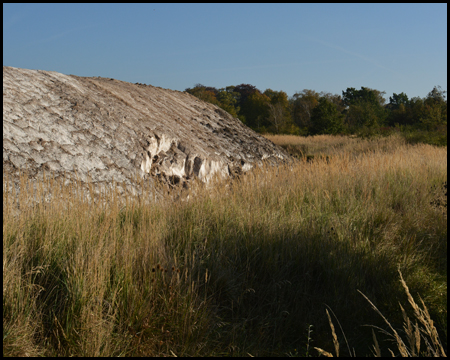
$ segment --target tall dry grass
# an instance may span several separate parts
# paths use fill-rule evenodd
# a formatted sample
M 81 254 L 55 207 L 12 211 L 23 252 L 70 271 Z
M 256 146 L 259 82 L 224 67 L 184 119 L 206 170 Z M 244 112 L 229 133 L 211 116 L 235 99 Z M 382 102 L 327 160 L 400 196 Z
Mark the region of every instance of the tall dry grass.
M 405 138 L 395 134 L 394 135 L 372 139 L 365 139 L 354 136 L 330 135 L 320 135 L 304 137 L 291 135 L 263 135 L 268 139 L 278 145 L 288 150 L 292 155 L 311 156 L 325 155 L 331 157 L 340 154 L 346 154 L 352 157 L 372 151 L 377 152 L 392 152 L 401 146 L 406 145 Z
M 256 169 L 233 181 L 225 180 L 207 188 L 194 184 L 188 197 L 175 201 L 176 193 L 154 202 L 153 189 L 147 188 L 139 198 L 119 194 L 113 187 L 100 197 L 85 197 L 78 182 L 65 187 L 60 181 L 48 179 L 39 183 L 35 190 L 24 176 L 18 194 L 12 194 L 10 182 L 4 173 L 3 214 L 3 355 L 113 356 L 284 355 L 309 355 L 310 344 L 331 351 L 343 335 L 330 334 L 325 310 L 330 307 L 338 318 L 350 347 L 339 350 L 342 355 L 370 353 L 373 343 L 372 331 L 362 325 L 370 323 L 386 332 L 393 328 L 400 333 L 405 319 L 397 304 L 407 304 L 410 300 L 398 278 L 399 268 L 412 294 L 420 293 L 446 349 L 447 293 L 446 289 L 447 243 L 446 203 L 436 203 L 447 175 L 447 150 L 426 145 L 409 146 L 394 138 L 387 142 L 356 142 L 350 138 L 322 138 L 311 153 L 329 155 L 309 162 L 302 158 L 290 165 Z M 376 340 L 381 354 L 389 354 L 389 336 L 381 332 Z M 386 324 L 358 292 L 362 292 L 390 322 Z M 293 147 L 310 140 L 309 149 L 316 139 L 292 139 Z M 51 202 L 45 202 L 48 192 L 52 193 Z M 427 354 L 419 349 L 410 355 Z
M 374 310 L 379 314 L 393 333 L 389 333 L 382 329 L 378 329 L 390 336 L 402 357 L 416 357 L 420 356 L 433 357 L 447 357 L 437 330 L 425 304 L 421 298 L 423 309 L 418 305 L 410 293 L 408 287 L 403 279 L 401 271 L 399 269 L 400 279 L 401 283 L 406 293 L 409 302 L 413 309 L 416 320 L 415 326 L 413 325 L 404 308 L 399 304 L 404 320 L 403 329 L 406 336 L 405 342 L 388 320 L 368 298 L 363 293 L 359 291 L 363 297 L 367 300 Z M 332 333 L 335 352 L 336 356 L 339 357 L 340 345 L 337 337 L 335 328 L 327 309 L 326 312 Z M 377 357 L 381 357 L 382 355 L 378 341 L 374 331 L 372 329 L 373 341 L 373 354 Z M 320 348 L 314 347 L 320 354 L 329 357 L 333 357 L 332 354 Z M 394 352 L 389 348 L 390 355 L 395 356 Z M 356 356 L 356 354 L 349 349 L 351 355 Z M 422 341 L 425 345 L 425 349 L 421 348 Z M 421 327 L 419 327 L 417 320 L 419 320 Z

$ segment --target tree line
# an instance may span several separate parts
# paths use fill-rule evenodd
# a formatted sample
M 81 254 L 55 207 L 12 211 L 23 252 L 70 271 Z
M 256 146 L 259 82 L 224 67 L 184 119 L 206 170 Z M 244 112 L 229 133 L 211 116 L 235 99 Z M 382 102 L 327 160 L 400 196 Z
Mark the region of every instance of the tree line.
M 364 87 L 359 90 L 352 88 L 347 88 L 341 95 L 305 89 L 290 97 L 283 91 L 275 91 L 267 88 L 264 92 L 249 84 L 244 84 L 217 89 L 217 88 L 197 84 L 192 88 L 184 90 L 200 99 L 216 105 L 238 118 L 245 124 L 259 133 L 292 134 L 304 136 L 322 134 L 351 134 L 368 135 L 389 133 L 393 131 L 416 131 L 445 133 L 445 144 L 446 142 L 447 114 L 447 102 L 445 93 L 440 86 L 435 86 L 425 98 L 416 97 L 410 98 L 403 92 L 399 94 L 394 93 L 389 99 L 388 104 L 384 96 L 386 92 Z

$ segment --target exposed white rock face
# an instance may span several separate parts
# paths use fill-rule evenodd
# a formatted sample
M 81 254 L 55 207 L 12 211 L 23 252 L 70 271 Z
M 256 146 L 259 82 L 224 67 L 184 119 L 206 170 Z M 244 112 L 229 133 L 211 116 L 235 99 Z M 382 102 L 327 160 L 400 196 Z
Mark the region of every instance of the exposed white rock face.
M 201 101 L 187 93 L 140 84 L 134 84 L 107 78 L 89 78 L 44 71 L 23 69 L 3 66 L 3 170 L 13 175 L 25 169 L 36 177 L 44 171 L 50 172 L 55 176 L 77 176 L 84 182 L 89 176 L 92 182 L 107 184 L 113 180 L 136 188 L 136 178 L 143 178 L 148 181 L 158 178 L 170 185 L 187 184 L 194 176 L 206 183 L 217 173 L 223 176 L 233 176 L 249 170 L 263 160 L 273 163 L 288 161 L 289 157 L 283 150 L 245 126 L 240 121 L 218 107 Z

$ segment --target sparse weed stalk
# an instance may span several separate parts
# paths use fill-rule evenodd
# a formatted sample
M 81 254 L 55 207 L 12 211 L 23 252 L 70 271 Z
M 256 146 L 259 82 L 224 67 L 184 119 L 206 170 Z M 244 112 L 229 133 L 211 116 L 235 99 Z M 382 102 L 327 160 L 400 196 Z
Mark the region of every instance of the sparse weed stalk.
M 416 320 L 415 326 L 412 324 L 403 307 L 399 304 L 404 321 L 403 328 L 406 338 L 406 342 L 402 339 L 397 330 L 391 325 L 389 321 L 372 302 L 361 291 L 357 290 L 369 303 L 372 307 L 388 326 L 391 332 L 385 330 L 376 326 L 372 326 L 393 339 L 401 357 L 417 357 L 421 356 L 432 357 L 446 357 L 446 353 L 443 346 L 433 321 L 430 317 L 428 309 L 421 298 L 423 309 L 418 306 L 411 295 L 399 269 L 401 286 L 402 284 L 409 302 L 413 309 Z M 327 309 L 326 311 L 332 333 L 336 357 L 339 357 L 339 344 L 334 326 Z M 373 341 L 373 353 L 377 358 L 382 356 L 379 344 L 374 331 L 372 329 Z M 320 348 L 314 347 L 320 354 L 329 357 L 334 355 Z M 425 350 L 421 350 L 421 345 L 422 339 L 425 344 Z M 395 356 L 394 352 L 388 347 L 390 355 Z M 421 323 L 421 327 L 418 326 L 417 320 Z M 355 352 L 351 355 L 356 357 Z
M 302 156 L 286 166 L 256 168 L 232 181 L 216 179 L 216 185 L 204 186 L 195 182 L 186 194 L 174 191 L 157 196 L 148 183 L 142 183 L 142 191 L 137 197 L 124 190 L 121 184 L 113 184 L 100 191 L 92 184 L 45 177 L 34 183 L 24 175 L 17 181 L 5 173 L 3 183 L 3 287 L 4 355 L 79 356 L 246 355 L 259 356 L 303 353 L 304 339 L 297 338 L 309 324 L 314 324 L 314 345 L 330 349 L 343 340 L 338 330 L 335 340 L 329 337 L 329 324 L 322 305 L 327 303 L 339 318 L 353 353 L 365 354 L 374 343 L 379 352 L 387 352 L 383 336 L 375 342 L 371 331 L 360 325 L 370 323 L 387 331 L 386 325 L 355 290 L 360 290 L 386 317 L 395 330 L 405 325 L 407 350 L 411 354 L 425 354 L 428 342 L 432 347 L 428 354 L 443 354 L 446 350 L 446 335 L 437 343 L 437 332 L 446 334 L 446 304 L 447 234 L 446 201 L 440 191 L 447 177 L 447 149 L 424 145 L 409 146 L 399 137 L 368 140 L 328 136 L 301 138 L 275 137 L 274 142 L 302 146 L 301 154 L 314 156 L 313 162 Z M 410 301 L 398 279 L 397 270 L 399 266 L 411 293 L 421 293 L 426 304 L 416 312 L 425 322 L 436 321 L 428 329 L 419 317 L 417 325 L 407 321 L 397 304 Z M 340 356 L 350 355 L 349 347 L 340 347 Z M 310 354 L 310 332 L 305 354 Z

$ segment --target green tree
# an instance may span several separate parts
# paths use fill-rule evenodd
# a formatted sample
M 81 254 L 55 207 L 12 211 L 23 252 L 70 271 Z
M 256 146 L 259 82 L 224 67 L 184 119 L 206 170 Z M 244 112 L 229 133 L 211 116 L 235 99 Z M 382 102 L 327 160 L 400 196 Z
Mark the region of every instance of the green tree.
M 241 102 L 241 112 L 245 117 L 247 126 L 248 126 L 256 130 L 263 131 L 271 125 L 269 121 L 269 110 L 270 98 L 263 94 L 258 91 L 256 91 L 247 97 L 246 102 Z
M 272 124 L 275 134 L 279 134 L 281 129 L 285 126 L 286 120 L 285 122 L 285 118 L 283 115 L 283 109 L 282 104 L 278 103 L 274 105 L 271 103 L 269 103 L 268 106 L 269 107 L 268 112 L 268 119 L 271 124 Z
M 441 86 L 435 86 L 428 94 L 425 101 L 431 104 L 431 103 L 435 104 L 439 104 L 441 105 L 446 104 L 446 97 L 445 95 L 446 91 L 442 90 Z
M 288 132 L 292 132 L 292 126 L 293 124 L 291 115 L 290 106 L 289 100 L 287 94 L 283 91 L 275 91 L 270 89 L 266 89 L 263 94 L 267 96 L 270 100 L 268 112 L 268 120 L 272 125 L 272 129 L 275 133 Z
M 303 129 L 303 133 L 306 135 L 311 127 L 312 125 L 311 121 L 312 111 L 319 103 L 320 95 L 313 90 L 304 89 L 300 92 L 296 92 L 290 100 L 291 104 L 291 108 L 292 118 L 295 124 L 301 129 Z
M 446 91 L 443 91 L 440 86 L 435 86 L 432 91 L 430 91 L 424 101 L 424 110 L 419 120 L 422 123 L 424 128 L 428 130 L 432 130 L 443 125 L 447 126 L 447 103 L 445 95 Z
M 349 128 L 355 131 L 363 127 L 374 128 L 378 127 L 383 124 L 387 113 L 385 109 L 377 107 L 377 106 L 369 102 L 359 101 L 354 104 L 350 105 L 350 106 L 346 113 L 346 120 Z
M 233 92 L 234 86 L 227 86 L 229 87 L 219 89 L 216 97 L 220 105 L 219 106 L 223 109 L 229 113 L 234 117 L 239 117 L 240 106 L 238 106 L 240 95 L 238 92 Z
M 241 84 L 235 87 L 234 86 L 233 92 L 236 92 L 240 94 L 239 100 L 239 104 L 238 105 L 242 107 L 243 103 L 245 103 L 248 97 L 254 93 L 257 92 L 261 93 L 255 86 L 248 84 Z
M 337 94 L 334 94 L 326 92 L 322 92 L 318 95 L 320 95 L 320 97 L 324 97 L 328 99 L 330 101 L 335 104 L 338 110 L 338 111 L 342 113 L 345 109 L 346 107 L 342 98 L 341 95 Z
M 387 111 L 384 106 L 385 100 L 383 96 L 386 92 L 382 92 L 369 88 L 361 87 L 361 90 L 357 90 L 353 88 L 349 88 L 344 92 L 343 90 L 343 104 L 349 107 L 345 111 L 347 124 L 352 131 L 356 131 L 364 127 L 374 129 L 384 124 L 387 117 Z
M 404 93 L 403 92 L 399 94 L 393 93 L 393 96 L 389 98 L 390 102 L 389 104 L 391 105 L 393 109 L 395 109 L 399 107 L 401 105 L 407 106 L 409 105 L 409 101 L 408 96 Z
M 407 125 L 413 125 L 414 121 L 411 105 L 411 102 L 406 94 L 402 92 L 399 94 L 393 93 L 393 96 L 389 98 L 390 101 L 386 108 L 388 111 L 387 123 L 391 126 L 400 125 L 404 126 Z
M 216 97 L 214 89 L 216 88 L 207 87 L 201 84 L 196 84 L 193 89 L 189 88 L 185 89 L 186 92 L 204 101 L 217 105 L 219 105 L 219 102 Z
M 361 87 L 361 90 L 357 90 L 354 88 L 349 88 L 344 92 L 343 90 L 343 101 L 346 106 L 348 106 L 362 102 L 368 102 L 374 105 L 383 106 L 386 101 L 383 96 L 386 92 L 381 92 L 377 90 L 364 87 Z
M 425 107 L 424 101 L 425 100 L 419 97 L 414 97 L 410 99 L 409 104 L 410 112 L 411 110 L 412 125 L 420 125 L 420 118 L 423 116 Z
M 409 103 L 409 110 L 411 114 L 411 123 L 422 130 L 433 131 L 439 128 L 446 127 L 447 123 L 447 103 L 445 95 L 446 92 L 441 89 L 440 86 L 435 86 L 428 94 L 425 98 L 416 97 L 411 99 Z
M 278 104 L 280 104 L 284 109 L 288 110 L 289 108 L 289 102 L 287 94 L 283 91 L 275 91 L 270 89 L 266 89 L 263 94 L 267 96 L 270 100 L 273 105 Z
M 246 103 L 249 96 L 256 92 L 261 93 L 255 86 L 248 84 L 241 84 L 236 86 L 229 90 L 230 91 L 238 94 L 236 98 L 237 99 L 237 103 L 236 107 L 240 109 L 238 117 L 244 124 L 253 128 L 255 127 L 254 118 L 255 117 L 251 114 L 252 110 L 250 105 Z M 250 117 L 248 120 L 247 118 L 250 113 Z
M 207 87 L 201 84 L 197 84 L 192 88 L 187 88 L 185 91 L 195 96 L 201 100 L 211 103 L 220 107 L 229 113 L 233 116 L 240 118 L 245 124 L 245 118 L 239 114 L 240 107 L 238 105 L 240 98 L 240 94 L 233 91 L 235 87 L 233 86 L 228 86 L 225 88 L 218 89 L 214 87 Z
M 344 125 L 343 123 L 344 117 L 338 110 L 336 105 L 325 97 L 321 97 L 318 104 L 312 111 L 311 120 L 312 123 L 311 132 L 312 135 L 319 134 L 338 134 L 342 132 Z

